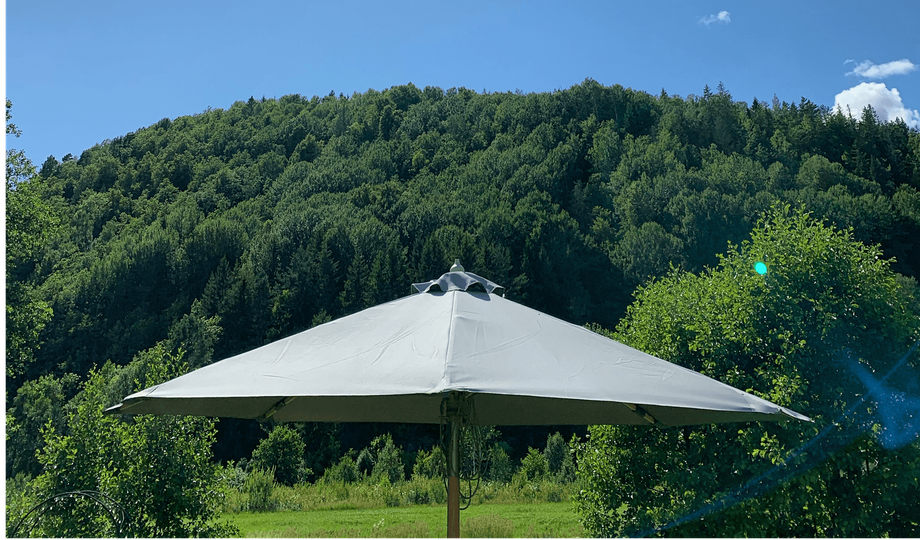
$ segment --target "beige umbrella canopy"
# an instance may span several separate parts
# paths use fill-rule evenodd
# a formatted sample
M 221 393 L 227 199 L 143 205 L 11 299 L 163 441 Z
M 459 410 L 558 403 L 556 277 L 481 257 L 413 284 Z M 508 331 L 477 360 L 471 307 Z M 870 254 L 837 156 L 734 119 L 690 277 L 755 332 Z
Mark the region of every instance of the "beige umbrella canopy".
M 327 323 L 205 367 L 127 397 L 106 412 L 121 414 L 159 414 L 246 418 L 281 421 L 450 423 L 452 436 L 449 462 L 448 535 L 459 535 L 458 434 L 461 425 L 655 424 L 665 426 L 782 419 L 810 420 L 803 415 L 543 313 L 503 298 L 501 286 L 457 267 L 434 281 L 414 285 L 414 294 Z

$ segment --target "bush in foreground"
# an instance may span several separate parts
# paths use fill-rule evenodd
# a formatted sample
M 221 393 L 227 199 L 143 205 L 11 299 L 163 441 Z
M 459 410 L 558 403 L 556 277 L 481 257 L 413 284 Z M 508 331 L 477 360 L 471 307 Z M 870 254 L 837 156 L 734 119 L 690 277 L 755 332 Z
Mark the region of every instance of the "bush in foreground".
M 37 455 L 44 471 L 28 484 L 23 501 L 11 506 L 21 512 L 8 514 L 8 525 L 16 524 L 28 508 L 56 494 L 71 491 L 99 491 L 121 504 L 128 516 L 125 534 L 138 537 L 178 537 L 229 536 L 235 533 L 234 527 L 216 522 L 224 494 L 217 466 L 212 463 L 210 449 L 215 439 L 214 421 L 204 418 L 148 415 L 124 418 L 102 414 L 105 408 L 132 388 L 136 391 L 178 375 L 185 369 L 180 355 L 173 355 L 158 346 L 143 353 L 129 366 L 121 369 L 109 364 L 91 373 L 73 407 L 68 412 L 65 431 L 48 428 L 43 434 L 45 446 Z M 106 528 L 107 514 L 100 506 L 83 501 L 71 511 L 42 521 L 33 533 L 49 537 L 109 536 L 113 531 Z

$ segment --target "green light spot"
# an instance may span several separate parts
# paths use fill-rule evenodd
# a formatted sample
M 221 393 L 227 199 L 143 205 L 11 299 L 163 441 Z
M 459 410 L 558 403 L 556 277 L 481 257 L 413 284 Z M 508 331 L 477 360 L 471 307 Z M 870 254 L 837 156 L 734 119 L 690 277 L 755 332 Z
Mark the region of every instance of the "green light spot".
M 761 262 L 758 261 L 754 266 L 755 271 L 759 274 L 762 275 L 766 275 L 767 271 L 767 267 L 765 263 Z

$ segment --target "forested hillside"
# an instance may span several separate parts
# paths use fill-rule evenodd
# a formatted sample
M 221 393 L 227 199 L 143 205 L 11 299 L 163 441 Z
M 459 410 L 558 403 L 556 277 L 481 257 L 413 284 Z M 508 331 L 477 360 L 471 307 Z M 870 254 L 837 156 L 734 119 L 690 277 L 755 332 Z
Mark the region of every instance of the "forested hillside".
M 757 219 L 777 201 L 803 207 L 840 228 L 852 227 L 854 239 L 879 245 L 897 273 L 915 277 L 920 269 L 920 134 L 902 122 L 880 123 L 870 108 L 848 117 L 804 100 L 797 104 L 735 101 L 723 87 L 697 96 L 658 96 L 588 80 L 567 90 L 539 94 L 479 93 L 467 89 L 403 86 L 348 96 L 262 98 L 154 124 L 87 149 L 79 156 L 47 157 L 32 178 L 7 191 L 11 208 L 28 207 L 46 218 L 47 227 L 10 235 L 7 290 L 17 289 L 7 313 L 8 321 L 31 309 L 29 324 L 8 326 L 7 407 L 21 425 L 7 451 L 34 451 L 38 429 L 48 421 L 60 423 L 61 409 L 93 366 L 124 365 L 158 345 L 170 351 L 183 350 L 192 369 L 366 307 L 408 294 L 411 283 L 438 278 L 456 258 L 469 270 L 507 287 L 509 298 L 574 323 L 616 328 L 637 286 L 676 267 L 695 272 L 717 263 L 716 254 L 748 238 Z M 262 431 L 223 421 L 218 430 L 243 430 L 231 439 L 252 441 L 249 447 L 226 447 L 219 458 L 243 458 Z M 32 457 L 8 460 L 7 474 L 39 472 Z M 34 399 L 48 400 L 45 410 L 27 403 Z

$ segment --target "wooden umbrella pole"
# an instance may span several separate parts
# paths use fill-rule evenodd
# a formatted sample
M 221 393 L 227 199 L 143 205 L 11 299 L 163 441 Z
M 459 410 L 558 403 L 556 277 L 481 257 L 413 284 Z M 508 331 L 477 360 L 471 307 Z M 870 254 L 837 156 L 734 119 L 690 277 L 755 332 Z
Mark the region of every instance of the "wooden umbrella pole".
M 455 410 L 449 418 L 450 428 L 450 444 L 448 460 L 448 495 L 447 499 L 448 515 L 448 521 L 447 538 L 460 538 L 460 492 L 459 481 L 460 459 L 460 444 L 459 444 L 461 424 L 460 417 Z

